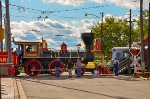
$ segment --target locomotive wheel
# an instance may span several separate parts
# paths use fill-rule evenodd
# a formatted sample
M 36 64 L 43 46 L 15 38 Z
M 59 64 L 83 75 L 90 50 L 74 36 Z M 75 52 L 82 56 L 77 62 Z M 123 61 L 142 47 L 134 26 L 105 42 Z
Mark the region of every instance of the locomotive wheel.
M 49 70 L 51 75 L 55 76 L 56 74 L 56 59 L 54 60 L 48 64 L 49 66 Z M 60 67 L 60 74 L 62 74 L 64 66 L 64 64 L 65 63 L 61 62 Z
M 41 68 L 42 70 L 42 66 L 41 63 L 37 60 L 30 60 L 32 61 L 28 61 L 28 63 L 26 65 L 25 70 L 28 75 L 33 76 L 38 76 L 36 75 L 40 74 Z

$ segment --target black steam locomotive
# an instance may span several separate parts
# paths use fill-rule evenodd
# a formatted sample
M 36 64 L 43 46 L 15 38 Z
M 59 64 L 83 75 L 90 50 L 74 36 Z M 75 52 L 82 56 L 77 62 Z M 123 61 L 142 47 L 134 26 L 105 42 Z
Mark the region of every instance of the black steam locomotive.
M 94 38 L 94 34 L 92 33 L 83 33 L 82 32 L 81 37 L 85 45 L 85 49 L 84 51 L 78 50 L 67 50 L 67 46 L 64 42 L 61 46 L 61 48 L 60 50 L 48 49 L 47 46 L 47 42 L 42 37 L 42 42 L 30 42 L 18 41 L 14 41 L 14 44 L 19 46 L 18 47 L 22 50 L 22 54 L 21 54 L 18 62 L 18 66 L 25 69 L 26 74 L 30 75 L 31 76 L 37 76 L 38 74 L 45 73 L 49 73 L 53 75 L 55 75 L 55 69 L 56 59 L 59 58 L 61 59 L 61 73 L 65 70 L 67 69 L 65 68 L 68 61 L 70 59 L 75 63 L 79 57 L 82 61 L 82 62 L 84 65 L 82 69 L 82 74 L 84 74 L 84 72 L 88 70 L 93 72 L 93 71 L 95 68 L 93 61 L 94 59 L 94 55 L 91 51 L 93 47 L 92 48 Z M 17 72 L 16 72 L 17 74 L 14 75 L 20 74 Z M 78 46 L 80 46 L 79 44 Z

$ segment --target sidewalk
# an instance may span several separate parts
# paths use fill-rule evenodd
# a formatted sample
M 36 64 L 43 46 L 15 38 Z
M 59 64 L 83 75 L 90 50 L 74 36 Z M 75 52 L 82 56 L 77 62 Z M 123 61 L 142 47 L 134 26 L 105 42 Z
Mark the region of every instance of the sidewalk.
M 5 77 L 7 78 L 1 78 L 1 95 L 2 99 L 15 99 L 14 97 L 15 93 L 14 95 L 15 90 L 14 87 L 14 82 L 13 78 L 9 77 Z

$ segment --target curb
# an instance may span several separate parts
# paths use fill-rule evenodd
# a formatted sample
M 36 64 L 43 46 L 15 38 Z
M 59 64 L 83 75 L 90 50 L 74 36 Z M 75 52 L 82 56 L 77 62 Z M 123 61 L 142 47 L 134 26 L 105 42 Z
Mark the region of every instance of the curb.
M 14 79 L 14 83 L 15 95 L 14 94 L 15 98 L 16 99 L 27 99 L 27 98 L 21 84 L 20 79 Z
M 14 99 L 19 99 L 19 93 L 17 84 L 16 79 L 13 79 L 14 89 Z

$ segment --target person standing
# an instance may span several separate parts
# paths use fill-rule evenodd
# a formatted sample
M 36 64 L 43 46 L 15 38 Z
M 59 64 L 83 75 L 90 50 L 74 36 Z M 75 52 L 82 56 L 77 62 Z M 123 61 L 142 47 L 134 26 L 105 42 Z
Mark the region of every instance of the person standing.
M 18 60 L 19 64 L 20 64 L 22 52 L 21 51 L 19 48 L 16 48 L 15 52 L 18 56 Z
M 81 64 L 82 66 L 81 61 L 80 59 L 77 59 L 76 65 L 77 67 L 77 76 L 80 77 L 81 77 Z
M 61 62 L 59 58 L 57 59 L 56 60 L 56 77 L 59 77 L 60 75 L 60 66 Z
M 119 60 L 118 62 L 117 58 L 115 58 L 114 63 L 114 67 L 115 79 L 118 75 L 119 65 Z
M 32 47 L 30 46 L 32 45 L 29 45 L 26 50 L 26 52 L 31 52 Z
M 72 61 L 70 60 L 72 59 L 69 59 L 68 64 L 68 71 L 69 75 L 68 78 L 71 78 L 72 76 L 72 69 L 74 65 Z

